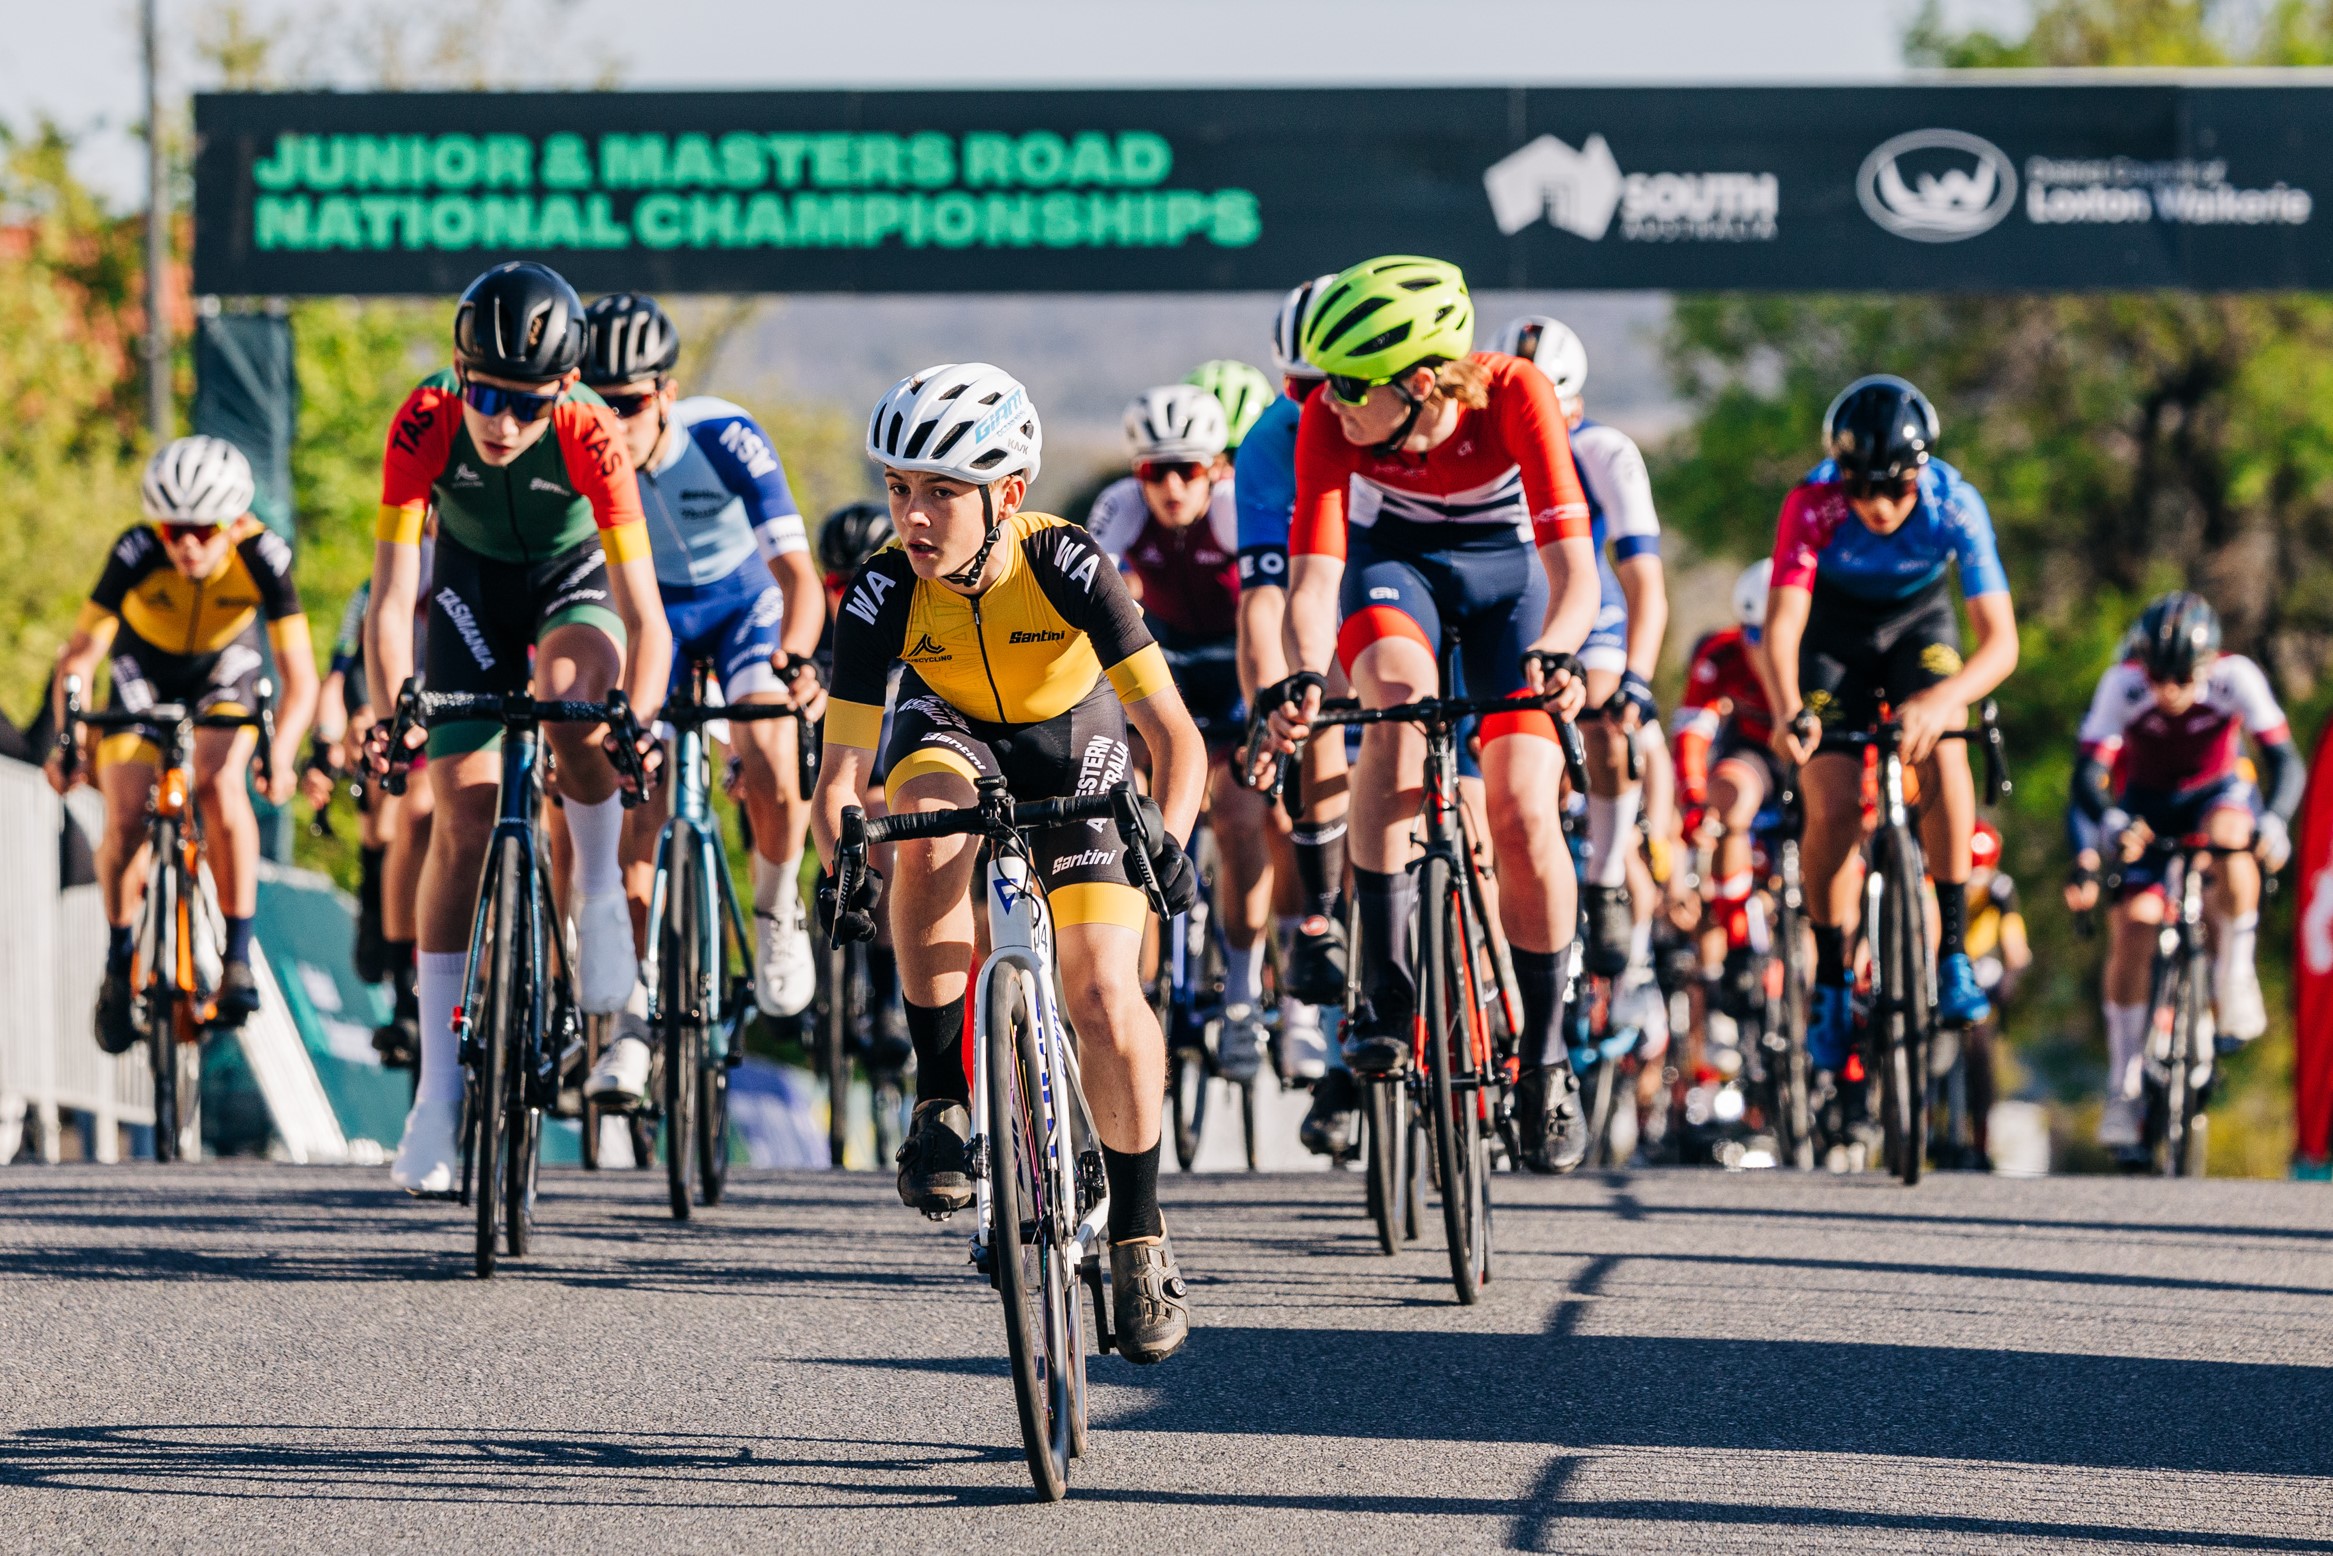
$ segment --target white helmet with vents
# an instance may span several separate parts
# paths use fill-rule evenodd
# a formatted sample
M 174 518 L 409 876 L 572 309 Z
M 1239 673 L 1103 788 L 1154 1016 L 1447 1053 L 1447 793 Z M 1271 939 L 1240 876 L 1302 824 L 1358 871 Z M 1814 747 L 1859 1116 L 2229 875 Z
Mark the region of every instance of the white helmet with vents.
M 1273 356 L 1277 371 L 1284 377 L 1318 381 L 1326 375 L 1305 360 L 1301 348 L 1305 314 L 1313 297 L 1335 281 L 1335 273 L 1318 276 L 1295 287 L 1284 298 L 1277 312 L 1273 328 Z
M 869 458 L 890 469 L 936 472 L 980 487 L 1017 472 L 1034 481 L 1041 464 L 1041 424 L 1025 387 L 1006 371 L 984 362 L 934 365 L 899 381 L 879 402 L 868 424 L 865 449 Z
M 250 513 L 255 496 L 255 477 L 246 455 L 232 442 L 205 434 L 178 438 L 157 451 L 147 464 L 142 481 L 143 510 L 148 517 L 166 525 L 227 524 Z
M 1766 613 L 1772 570 L 1772 561 L 1770 557 L 1761 559 L 1743 571 L 1735 583 L 1733 594 L 1734 609 L 1738 620 L 1744 627 L 1755 631 L 1762 630 Z
M 1211 391 L 1189 383 L 1150 388 L 1126 407 L 1123 429 L 1132 460 L 1186 460 L 1211 461 L 1223 453 L 1229 442 L 1228 424 L 1222 404 Z
M 1526 315 L 1509 322 L 1501 331 L 1495 350 L 1532 361 L 1542 371 L 1563 401 L 1577 400 L 1582 395 L 1589 367 L 1584 346 L 1575 332 L 1552 316 Z

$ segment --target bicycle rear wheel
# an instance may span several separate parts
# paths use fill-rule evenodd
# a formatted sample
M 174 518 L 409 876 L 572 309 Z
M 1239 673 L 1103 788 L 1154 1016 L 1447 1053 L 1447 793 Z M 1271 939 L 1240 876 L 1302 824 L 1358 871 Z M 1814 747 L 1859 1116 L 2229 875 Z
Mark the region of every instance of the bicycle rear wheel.
M 989 1169 L 993 1184 L 989 1253 L 997 1290 L 1003 1302 L 1009 1361 L 1025 1454 L 1038 1499 L 1051 1502 L 1064 1496 L 1072 1451 L 1075 1359 L 1065 1355 L 1075 1277 L 1062 1250 L 1046 1164 L 1050 1136 L 1034 1023 L 1018 972 L 992 979 L 982 1037 L 988 1048 Z
M 1208 1107 L 1210 1077 L 1205 1047 L 1185 1043 L 1176 1045 L 1170 1054 L 1170 1109 L 1176 1159 L 1182 1170 L 1191 1171 L 1198 1153 Z M 1167 1016 L 1170 1033 L 1176 1016 L 1172 1005 Z
M 1882 1056 L 1885 1126 L 1891 1168 L 1907 1187 L 1919 1183 L 1927 1150 L 1927 1044 L 1930 1022 L 1928 949 L 1920 867 L 1909 839 L 1898 837 L 1884 847 L 1885 884 L 1882 897 L 1880 955 L 1884 988 L 1880 1020 L 1887 1048 Z
M 470 1133 L 475 1219 L 474 1271 L 479 1278 L 490 1278 L 496 1271 L 499 1224 L 506 1211 L 512 1160 L 504 1137 L 509 1086 L 506 1076 L 520 1048 L 517 1003 L 524 987 L 515 943 L 523 918 L 519 901 L 523 883 L 517 839 L 504 839 L 488 868 L 494 910 L 486 931 L 489 961 L 484 1019 L 476 1023 L 476 1063 L 470 1075 Z
M 1420 866 L 1420 909 L 1418 959 L 1431 1081 L 1431 1124 L 1439 1176 L 1447 1253 L 1458 1300 L 1468 1306 L 1479 1300 L 1484 1273 L 1486 1185 L 1483 1176 L 1475 1102 L 1473 1055 L 1461 987 L 1454 982 L 1454 945 L 1460 943 L 1446 860 L 1430 854 Z
M 670 1209 L 674 1220 L 689 1220 L 695 1195 L 697 1102 L 701 1036 L 693 1020 L 696 945 L 694 859 L 692 849 L 675 847 L 669 857 L 665 921 L 655 928 L 660 938 L 660 996 L 659 1047 L 663 1060 L 662 1136 Z

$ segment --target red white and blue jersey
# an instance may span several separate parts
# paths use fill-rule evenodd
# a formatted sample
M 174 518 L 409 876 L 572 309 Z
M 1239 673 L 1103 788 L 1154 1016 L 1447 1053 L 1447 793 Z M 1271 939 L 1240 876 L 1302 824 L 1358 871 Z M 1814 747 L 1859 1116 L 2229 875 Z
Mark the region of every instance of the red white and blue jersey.
M 1957 563 L 1962 594 L 1970 599 L 2008 590 L 1988 509 L 1979 493 L 1950 465 L 1934 459 L 1919 472 L 1919 504 L 1901 527 L 1886 536 L 1872 532 L 1854 515 L 1833 462 L 1827 460 L 1787 495 L 1781 512 L 1773 558 L 1772 586 L 1812 589 L 1817 581 L 1875 606 L 1909 600 L 1942 582 L 1948 564 Z
M 2109 764 L 2119 792 L 2179 793 L 2211 785 L 2238 773 L 2244 733 L 2267 745 L 2291 740 L 2286 718 L 2258 665 L 2245 656 L 2222 653 L 2206 670 L 2200 695 L 2184 713 L 2170 714 L 2157 703 L 2142 667 L 2134 661 L 2119 662 L 2103 675 L 2078 734 L 2082 751 Z
M 1234 480 L 1216 477 L 1205 517 L 1178 531 L 1158 522 L 1149 511 L 1138 481 L 1130 475 L 1106 486 L 1090 510 L 1085 528 L 1122 574 L 1134 581 L 1144 615 L 1180 643 L 1236 635 L 1239 580 L 1239 522 Z

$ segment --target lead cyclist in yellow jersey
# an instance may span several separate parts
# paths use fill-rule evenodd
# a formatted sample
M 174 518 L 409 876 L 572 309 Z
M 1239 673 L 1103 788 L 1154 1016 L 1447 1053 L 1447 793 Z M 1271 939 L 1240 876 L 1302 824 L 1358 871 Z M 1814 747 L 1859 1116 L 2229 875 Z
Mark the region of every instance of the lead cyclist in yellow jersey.
M 867 454 L 883 467 L 896 539 L 859 568 L 836 613 L 834 681 L 812 818 L 821 852 L 831 862 L 846 807 L 857 803 L 881 742 L 892 813 L 972 807 L 979 778 L 1002 776 L 1019 802 L 1105 791 L 1129 774 L 1128 719 L 1149 748 L 1165 837 L 1152 865 L 1178 911 L 1196 903 L 1197 876 L 1185 851 L 1208 771 L 1204 744 L 1119 573 L 1085 531 L 1058 518 L 1019 511 L 1042 454 L 1040 424 L 1023 386 L 997 367 L 976 363 L 933 366 L 898 383 L 869 420 Z M 1120 1352 L 1135 1362 L 1160 1361 L 1180 1347 L 1189 1327 L 1185 1292 L 1155 1198 L 1166 1062 L 1163 1035 L 1142 990 L 1137 962 L 1149 910 L 1114 831 L 1073 823 L 1034 832 L 1030 841 L 1053 915 L 1059 974 L 1108 1175 L 1113 1297 Z M 962 1040 L 967 973 L 974 959 L 976 838 L 951 837 L 895 844 L 889 914 L 917 1068 L 918 1097 L 898 1181 L 903 1202 L 933 1214 L 965 1207 L 973 1196 L 966 1146 L 970 1123 Z M 820 889 L 820 918 L 847 939 L 874 936 L 875 880 L 838 905 L 831 873 Z M 892 661 L 905 664 L 888 739 L 880 734 Z

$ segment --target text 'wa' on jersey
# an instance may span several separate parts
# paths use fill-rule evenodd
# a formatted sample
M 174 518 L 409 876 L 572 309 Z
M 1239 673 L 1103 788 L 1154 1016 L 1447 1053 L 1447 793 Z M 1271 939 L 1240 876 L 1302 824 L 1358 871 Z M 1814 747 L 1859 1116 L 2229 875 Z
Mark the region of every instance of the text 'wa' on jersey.
M 2110 764 L 2119 788 L 2174 794 L 2219 782 L 2239 772 L 2242 735 L 2248 732 L 2265 746 L 2290 740 L 2286 717 L 2258 664 L 2243 655 L 2221 654 L 2206 670 L 2199 696 L 2185 712 L 2169 713 L 2156 701 L 2141 664 L 2127 660 L 2110 667 L 2101 680 L 2078 732 L 2081 750 Z
M 612 412 L 589 388 L 571 386 L 551 409 L 548 430 L 506 466 L 487 465 L 466 430 L 459 381 L 450 370 L 429 376 L 411 392 L 391 423 L 385 455 L 378 541 L 418 545 L 426 515 L 435 508 L 440 536 L 482 557 L 516 564 L 549 560 L 588 541 L 596 530 L 609 563 L 621 563 L 650 555 L 634 467 Z
M 205 579 L 189 580 L 171 563 L 157 525 L 144 522 L 125 531 L 116 541 L 80 617 L 83 631 L 111 631 L 108 623 L 118 618 L 141 641 L 166 654 L 192 657 L 220 652 L 244 634 L 259 619 L 280 635 L 284 624 L 302 618 L 302 609 L 292 575 L 293 562 L 290 544 L 255 518 L 245 516 L 231 528 L 231 543 L 218 567 Z
M 1267 407 L 1242 442 L 1235 457 L 1238 571 L 1241 588 L 1285 587 L 1290 526 L 1296 498 L 1295 458 L 1304 401 L 1284 394 Z
M 835 668 L 824 738 L 860 750 L 876 749 L 894 661 L 913 669 L 932 693 L 974 720 L 1005 725 L 1034 725 L 1078 705 L 1105 672 L 1121 702 L 1132 704 L 1172 683 L 1167 666 L 1120 574 L 1084 529 L 1054 516 L 1021 512 L 1006 522 L 1005 571 L 984 593 L 972 597 L 915 575 L 906 552 L 895 540 L 861 566 L 835 615 Z
M 671 411 L 676 433 L 664 462 L 639 472 L 638 486 L 660 586 L 700 589 L 732 577 L 758 554 L 763 561 L 809 550 L 806 530 L 779 457 L 763 429 L 740 407 L 719 398 L 700 396 L 680 400 Z
M 1585 419 L 1569 431 L 1570 450 L 1589 509 L 1593 544 L 1600 557 L 1608 545 L 1614 562 L 1660 553 L 1660 526 L 1645 461 L 1636 442 L 1620 429 Z
M 1504 530 L 1520 544 L 1545 544 L 1591 535 L 1589 510 L 1572 457 L 1563 411 L 1547 378 L 1531 363 L 1495 353 L 1478 353 L 1471 359 L 1489 370 L 1489 404 L 1481 409 L 1461 408 L 1450 436 L 1422 455 L 1380 453 L 1348 441 L 1326 395 L 1315 395 L 1302 411 L 1296 459 L 1296 497 L 1289 544 L 1290 555 L 1345 556 L 1347 527 L 1371 528 L 1425 549 L 1462 543 Z
M 1812 590 L 1817 581 L 1861 601 L 1881 605 L 1908 599 L 1942 584 L 1948 563 L 1957 562 L 1962 595 L 1973 598 L 2009 590 L 1988 508 L 1975 488 L 1950 465 L 1934 459 L 1919 472 L 1919 503 L 1901 527 L 1886 536 L 1871 531 L 1855 515 L 1834 463 L 1826 460 L 1784 498 L 1773 556 L 1772 586 Z
M 1136 478 L 1129 476 L 1112 483 L 1097 497 L 1087 521 L 1088 532 L 1121 572 L 1134 581 L 1143 613 L 1167 632 L 1170 647 L 1179 641 L 1228 637 L 1237 632 L 1238 546 L 1235 483 L 1231 478 L 1215 479 L 1207 512 L 1197 521 L 1177 531 L 1153 517 Z

